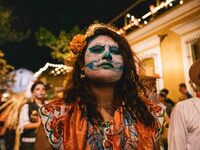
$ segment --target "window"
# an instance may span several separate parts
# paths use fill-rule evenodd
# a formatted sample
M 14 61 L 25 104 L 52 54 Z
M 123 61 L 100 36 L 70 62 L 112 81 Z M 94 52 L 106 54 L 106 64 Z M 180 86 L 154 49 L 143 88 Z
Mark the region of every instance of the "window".
M 193 40 L 190 42 L 191 46 L 192 58 L 193 62 L 194 62 L 199 59 L 200 59 L 200 37 L 198 38 L 197 38 Z
M 145 74 L 148 76 L 153 76 L 155 74 L 154 59 L 152 58 L 149 58 L 142 60 L 142 65 L 145 70 Z

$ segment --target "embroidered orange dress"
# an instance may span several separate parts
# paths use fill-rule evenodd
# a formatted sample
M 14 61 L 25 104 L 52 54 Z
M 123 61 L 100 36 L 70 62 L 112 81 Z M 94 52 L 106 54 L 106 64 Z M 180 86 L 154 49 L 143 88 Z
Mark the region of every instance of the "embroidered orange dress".
M 157 121 L 157 126 L 153 128 L 147 127 L 141 123 L 132 119 L 129 113 L 125 111 L 121 107 L 114 112 L 114 117 L 112 122 L 107 123 L 103 122 L 98 126 L 92 124 L 87 120 L 87 116 L 82 113 L 77 103 L 67 105 L 61 100 L 57 100 L 41 107 L 40 110 L 41 117 L 45 131 L 48 137 L 50 143 L 53 147 L 57 149 L 72 150 L 121 150 L 125 149 L 128 150 L 135 150 L 133 149 L 142 150 L 146 150 L 153 149 L 154 143 L 161 129 L 161 125 L 163 121 L 164 114 L 164 110 L 158 105 L 150 102 L 146 103 L 149 110 L 155 117 Z

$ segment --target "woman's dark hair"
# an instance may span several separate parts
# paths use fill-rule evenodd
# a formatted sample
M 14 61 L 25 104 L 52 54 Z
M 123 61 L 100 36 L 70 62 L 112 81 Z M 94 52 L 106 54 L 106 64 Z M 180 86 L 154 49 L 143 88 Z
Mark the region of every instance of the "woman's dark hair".
M 79 98 L 80 102 L 79 105 L 83 106 L 82 109 L 86 113 L 88 118 L 90 122 L 95 123 L 102 121 L 102 117 L 99 111 L 99 107 L 98 107 L 96 98 L 91 91 L 87 83 L 87 78 L 82 79 L 80 75 L 84 72 L 80 69 L 82 69 L 84 65 L 84 57 L 89 41 L 93 39 L 99 35 L 106 35 L 112 38 L 118 44 L 121 54 L 123 58 L 124 66 L 123 74 L 121 78 L 117 83 L 115 89 L 115 95 L 118 99 L 123 100 L 123 109 L 129 112 L 132 118 L 143 123 L 147 126 L 154 126 L 155 122 L 155 118 L 153 116 L 148 110 L 145 103 L 139 95 L 139 89 L 144 89 L 142 84 L 140 83 L 139 78 L 137 74 L 135 62 L 133 53 L 126 39 L 114 32 L 106 28 L 99 28 L 94 32 L 93 36 L 87 38 L 87 43 L 80 55 L 77 58 L 72 75 L 71 85 L 65 92 L 65 101 L 67 104 L 76 102 Z M 114 106 L 117 108 L 120 106 Z
M 40 84 L 44 85 L 45 88 L 45 84 L 44 83 L 40 81 L 36 81 L 31 87 L 31 92 L 33 92 L 36 86 Z
M 161 93 L 163 92 L 159 93 L 159 96 L 164 97 L 162 98 L 166 99 L 166 97 L 165 93 Z
M 160 93 L 162 93 L 166 95 L 167 96 L 169 92 L 169 90 L 165 88 L 163 89 L 162 89 Z
M 179 87 L 183 87 L 183 88 L 187 89 L 186 84 L 185 83 L 181 83 L 180 82 Z

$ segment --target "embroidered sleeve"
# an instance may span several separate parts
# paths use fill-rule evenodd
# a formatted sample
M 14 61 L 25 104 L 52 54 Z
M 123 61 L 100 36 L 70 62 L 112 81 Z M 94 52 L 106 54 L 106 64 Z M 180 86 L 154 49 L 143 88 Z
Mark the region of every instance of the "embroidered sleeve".
M 155 118 L 157 122 L 158 128 L 157 132 L 155 134 L 155 138 L 157 139 L 162 130 L 162 128 L 165 118 L 165 113 L 166 113 L 165 111 L 160 104 L 154 103 L 150 101 L 147 103 L 146 102 L 148 110 L 152 113 Z
M 65 118 L 66 106 L 63 101 L 59 100 L 57 100 L 52 102 L 51 102 L 43 106 L 39 109 L 40 114 L 43 126 L 47 136 L 50 143 L 54 148 L 58 149 L 62 146 L 62 142 L 64 122 Z

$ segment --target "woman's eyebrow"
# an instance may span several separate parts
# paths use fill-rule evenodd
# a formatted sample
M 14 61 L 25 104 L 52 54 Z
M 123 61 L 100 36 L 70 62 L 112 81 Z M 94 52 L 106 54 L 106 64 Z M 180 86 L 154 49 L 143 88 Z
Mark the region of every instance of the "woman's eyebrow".
M 114 45 L 109 45 L 110 48 L 118 48 L 119 50 L 119 47 Z
M 92 48 L 98 47 L 105 48 L 105 45 L 92 45 L 94 46 L 90 46 L 89 49 Z
M 97 42 L 93 44 L 93 46 L 96 45 L 104 46 L 106 44 L 99 42 Z

